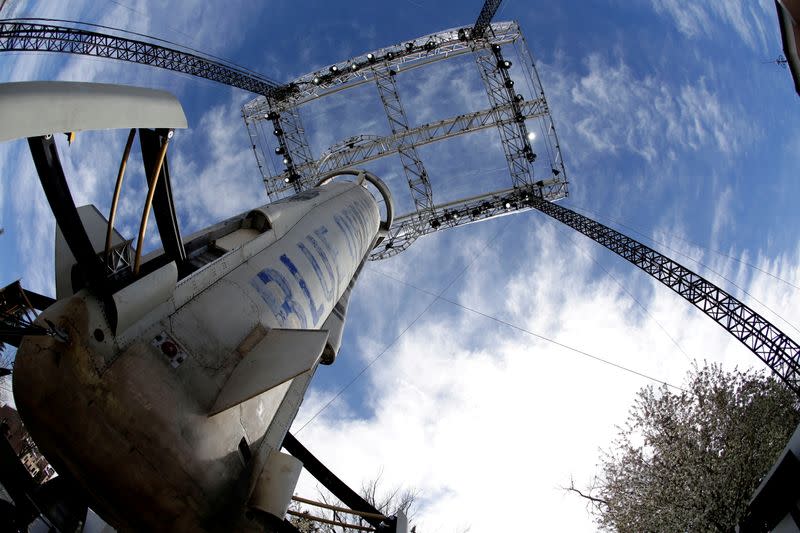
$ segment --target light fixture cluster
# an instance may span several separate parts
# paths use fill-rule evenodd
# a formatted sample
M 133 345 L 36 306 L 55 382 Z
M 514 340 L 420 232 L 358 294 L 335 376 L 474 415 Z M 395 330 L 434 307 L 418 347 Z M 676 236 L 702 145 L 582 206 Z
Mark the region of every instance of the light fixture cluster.
M 433 217 L 430 221 L 430 225 L 433 230 L 438 230 L 444 226 L 447 227 L 456 223 L 465 216 L 471 220 L 476 220 L 488 215 L 497 214 L 504 211 L 514 211 L 526 207 L 532 206 L 534 202 L 534 197 L 530 191 L 524 191 L 522 192 L 515 192 L 503 197 L 495 197 L 490 201 L 484 201 L 479 204 L 470 206 L 466 206 L 460 209 L 446 209 L 439 216 Z M 543 181 L 540 181 L 535 184 L 539 187 L 543 186 Z
M 299 181 L 300 177 L 295 170 L 293 166 L 291 157 L 288 152 L 285 140 L 283 137 L 284 132 L 280 124 L 280 114 L 273 110 L 265 114 L 264 119 L 272 121 L 274 128 L 273 133 L 277 138 L 279 144 L 274 151 L 276 155 L 283 156 L 282 161 L 286 167 L 285 172 L 288 176 L 283 179 L 285 183 L 290 184 Z
M 388 51 L 382 59 L 378 57 L 373 53 L 366 54 L 366 62 L 358 62 L 354 61 L 350 63 L 347 69 L 351 72 L 355 72 L 367 65 L 375 63 L 380 60 L 389 61 L 396 59 L 397 55 L 394 51 Z M 320 85 L 340 75 L 342 69 L 337 65 L 333 65 L 328 68 L 328 74 L 316 74 L 312 79 L 313 85 Z M 434 51 L 438 44 L 433 40 L 429 40 L 422 45 L 418 45 L 413 42 L 408 42 L 404 45 L 405 53 L 404 55 L 416 52 L 422 50 L 429 52 Z M 510 62 L 507 62 L 510 66 Z
M 514 120 L 519 124 L 520 130 L 524 137 L 525 145 L 520 152 L 523 157 L 530 163 L 534 163 L 537 159 L 537 155 L 533 150 L 530 144 L 535 138 L 535 133 L 531 132 L 527 132 L 525 125 L 526 118 L 522 111 L 521 105 L 525 101 L 524 96 L 518 93 L 514 92 L 514 81 L 510 76 L 508 72 L 512 66 L 512 62 L 502 57 L 502 47 L 498 44 L 492 44 L 491 49 L 496 59 L 496 68 L 501 73 L 503 80 L 503 85 L 508 89 L 511 100 L 511 104 L 514 114 Z

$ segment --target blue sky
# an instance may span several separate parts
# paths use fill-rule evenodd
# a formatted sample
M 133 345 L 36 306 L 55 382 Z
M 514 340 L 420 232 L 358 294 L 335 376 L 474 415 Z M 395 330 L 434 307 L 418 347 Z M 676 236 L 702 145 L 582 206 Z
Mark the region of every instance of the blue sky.
M 435 297 L 396 280 L 439 294 L 462 305 L 677 385 L 693 360 L 761 367 L 756 357 L 670 291 L 587 239 L 532 212 L 424 237 L 397 258 L 368 264 L 351 301 L 344 344 L 335 366 L 321 368 L 297 418 L 296 431 L 413 322 L 412 326 L 344 393 L 298 435 L 354 487 L 380 473 L 387 488 L 399 484 L 420 489 L 419 531 L 489 531 L 515 528 L 519 519 L 498 509 L 530 511 L 536 529 L 595 530 L 582 502 L 560 490 L 573 476 L 578 484 L 590 481 L 600 448 L 610 443 L 636 392 L 649 381 L 520 332 L 440 299 L 420 316 Z M 744 300 L 797 339 L 800 314 L 795 303 L 800 282 L 800 248 L 797 241 L 800 147 L 798 100 L 787 71 L 765 62 L 778 56 L 780 41 L 773 2 L 592 1 L 557 2 L 506 0 L 495 20 L 518 20 L 535 57 L 560 138 L 571 186 L 565 205 L 589 212 L 605 223 L 622 223 L 657 241 L 656 247 Z M 227 58 L 281 81 L 380 47 L 475 21 L 481 1 L 315 2 L 24 2 L 9 0 L 2 15 L 77 19 L 148 33 Z M 177 133 L 170 152 L 170 165 L 184 234 L 267 201 L 239 110 L 252 95 L 199 79 L 106 60 L 41 54 L 0 54 L 1 81 L 61 79 L 123 83 L 166 89 L 177 95 L 186 111 L 191 129 Z M 0 144 L 0 277 L 52 295 L 53 225 L 23 140 Z M 465 61 L 398 80 L 412 124 L 487 106 L 474 67 Z M 494 131 L 424 152 L 440 196 L 496 188 L 506 174 Z M 80 134 L 73 148 L 61 142 L 61 153 L 76 200 L 107 211 L 126 132 Z M 366 90 L 304 111 L 315 154 L 347 135 L 386 133 L 376 93 Z M 122 233 L 133 236 L 144 196 L 141 171 L 128 175 L 120 213 Z M 396 159 L 373 167 L 394 186 L 399 203 L 405 203 Z M 303 479 L 300 492 L 314 495 L 313 483 Z M 130 169 L 140 168 L 136 147 Z

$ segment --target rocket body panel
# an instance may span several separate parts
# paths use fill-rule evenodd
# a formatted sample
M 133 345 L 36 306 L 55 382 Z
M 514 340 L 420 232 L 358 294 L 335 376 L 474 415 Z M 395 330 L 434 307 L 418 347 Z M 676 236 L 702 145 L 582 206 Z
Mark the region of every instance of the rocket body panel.
M 320 330 L 374 244 L 380 223 L 377 205 L 369 192 L 358 184 L 334 182 L 251 212 L 246 218 L 262 219 L 257 232 L 248 231 L 227 239 L 217 234 L 224 255 L 177 282 L 171 297 L 158 303 L 138 321 L 115 332 L 101 303 L 85 290 L 58 302 L 39 316 L 39 321 L 49 320 L 66 331 L 70 339 L 66 344 L 49 337 L 26 337 L 20 346 L 13 379 L 16 403 L 31 434 L 57 470 L 75 478 L 90 495 L 91 505 L 114 525 L 123 529 L 222 530 L 249 529 L 242 510 L 272 449 L 279 449 L 314 372 L 309 371 L 213 416 L 207 415 L 239 363 L 275 328 Z

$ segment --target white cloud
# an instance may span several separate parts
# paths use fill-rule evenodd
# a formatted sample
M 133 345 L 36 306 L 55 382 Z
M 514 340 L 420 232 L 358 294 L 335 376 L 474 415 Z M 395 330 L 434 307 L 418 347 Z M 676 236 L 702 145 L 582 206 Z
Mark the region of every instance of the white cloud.
M 580 146 L 585 149 L 573 155 L 579 160 L 591 159 L 593 154 L 585 152 L 587 148 L 597 153 L 622 155 L 626 152 L 637 154 L 649 163 L 674 160 L 679 152 L 685 149 L 696 151 L 709 148 L 727 154 L 733 153 L 741 143 L 745 129 L 737 112 L 722 101 L 702 78 L 673 87 L 663 78 L 654 74 L 644 74 L 634 71 L 618 56 L 612 62 L 603 53 L 592 53 L 585 61 L 585 74 L 579 74 L 543 65 L 542 69 L 548 78 L 545 82 L 555 88 L 548 91 L 556 115 L 559 119 L 559 128 L 571 145 Z
M 172 183 L 179 213 L 187 217 L 181 224 L 192 231 L 243 211 L 268 202 L 240 116 L 241 100 L 233 96 L 227 104 L 218 105 L 205 112 L 197 125 L 190 130 L 179 132 L 171 164 Z
M 734 198 L 733 188 L 729 185 L 723 185 L 720 192 L 716 195 L 717 201 L 714 212 L 712 224 L 710 242 L 712 246 L 716 247 L 719 241 L 720 235 L 725 231 L 731 229 L 735 221 L 731 211 L 731 204 Z
M 54 221 L 36 175 L 27 144 L 24 140 L 5 142 L 0 148 L 0 174 L 2 178 L 0 191 L 8 203 L 8 210 L 2 210 L 2 222 L 6 230 L 3 239 L 10 239 L 13 233 L 16 243 L 16 249 L 10 252 L 16 256 L 17 262 L 5 265 L 16 276 L 21 277 L 26 288 L 46 294 L 54 294 L 53 259 Z
M 562 492 L 572 473 L 579 483 L 590 480 L 600 447 L 608 446 L 636 391 L 649 381 L 535 338 L 440 301 L 361 378 L 369 383 L 365 406 L 371 416 L 358 418 L 338 400 L 298 436 L 353 487 L 381 472 L 386 485 L 421 488 L 423 500 L 417 522 L 423 531 L 510 531 L 518 527 L 521 509 L 536 517 L 536 530 L 589 531 L 583 501 Z M 581 236 L 578 245 L 622 272 L 617 278 L 638 295 L 653 318 L 648 318 L 613 280 L 592 273 L 593 263 L 549 224 L 535 218 L 526 222 L 515 221 L 504 236 L 491 245 L 466 274 L 455 299 L 464 305 L 503 318 L 521 326 L 657 378 L 680 385 L 689 364 L 658 323 L 693 357 L 732 366 L 761 366 L 755 356 L 682 298 Z M 788 309 L 793 290 L 764 275 L 756 276 L 720 256 L 703 256 L 703 250 L 690 250 L 718 271 L 734 270 L 733 279 L 778 309 Z M 375 309 L 391 299 L 376 296 L 396 292 L 395 283 L 366 270 L 353 305 Z M 410 281 L 426 285 L 424 273 L 449 252 L 443 249 L 440 256 L 404 258 L 369 265 L 371 269 L 406 272 Z M 800 285 L 800 249 L 774 262 L 760 257 L 756 264 Z M 317 392 L 301 409 L 295 430 L 314 414 L 329 396 Z M 484 246 L 486 234 L 464 236 L 461 264 Z M 497 260 L 497 252 L 514 243 L 521 260 L 513 265 Z M 375 342 L 359 346 L 369 351 L 339 356 L 371 359 L 384 344 Z M 316 487 L 306 478 L 297 493 L 314 496 Z M 409 316 L 395 321 L 398 332 L 409 322 Z M 420 293 L 417 314 L 430 296 Z M 521 233 L 530 237 L 521 243 L 514 237 Z M 687 248 L 673 238 L 667 244 Z M 461 269 L 448 267 L 451 276 Z
M 679 31 L 690 38 L 716 38 L 723 37 L 728 40 L 723 30 L 730 28 L 751 48 L 759 52 L 767 50 L 768 39 L 764 19 L 775 18 L 774 3 L 765 1 L 757 2 L 750 0 L 729 0 L 721 2 L 689 2 L 678 0 L 654 0 L 651 5 L 657 13 L 672 18 Z

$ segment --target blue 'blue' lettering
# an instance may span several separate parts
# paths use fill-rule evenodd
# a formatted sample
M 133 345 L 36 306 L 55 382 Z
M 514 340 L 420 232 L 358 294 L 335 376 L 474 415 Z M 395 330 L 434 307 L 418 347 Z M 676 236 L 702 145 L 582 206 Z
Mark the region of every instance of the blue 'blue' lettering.
M 298 270 L 285 253 L 280 258 L 282 262 L 294 277 L 308 300 L 312 317 L 312 326 L 316 326 L 323 310 L 322 306 L 316 306 L 312 295 L 305 281 L 300 274 Z
M 282 326 L 286 326 L 291 315 L 295 315 L 303 328 L 307 327 L 307 322 L 306 315 L 294 299 L 290 288 L 285 277 L 274 269 L 268 268 L 258 273 L 256 277 L 251 279 L 250 283 L 256 290 L 265 302 L 272 313 Z M 282 300 L 277 297 L 275 293 L 269 287 L 269 283 L 274 283 L 279 288 L 282 295 Z

